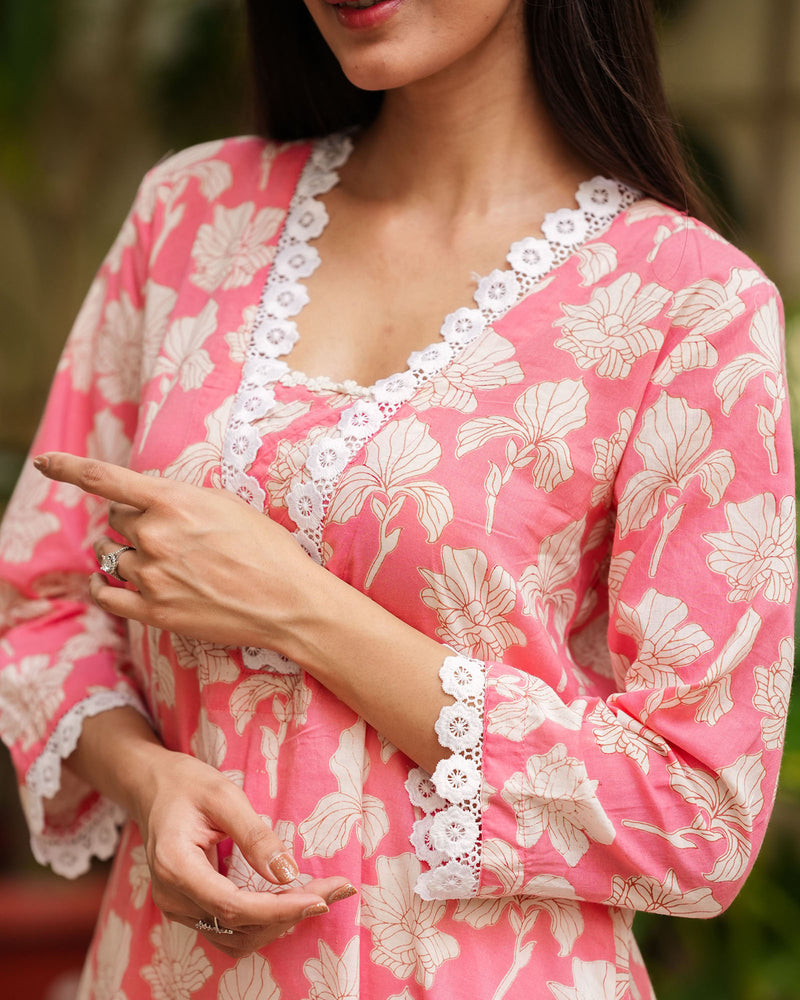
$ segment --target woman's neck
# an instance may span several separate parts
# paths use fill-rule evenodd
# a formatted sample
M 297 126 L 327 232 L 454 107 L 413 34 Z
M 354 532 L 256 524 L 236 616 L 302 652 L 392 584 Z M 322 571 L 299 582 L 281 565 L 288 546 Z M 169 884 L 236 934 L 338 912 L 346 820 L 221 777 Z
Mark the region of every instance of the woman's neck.
M 342 181 L 364 198 L 385 201 L 434 204 L 444 216 L 487 214 L 503 203 L 519 203 L 520 198 L 537 197 L 562 185 L 573 192 L 577 181 L 588 176 L 589 167 L 573 153 L 558 133 L 538 95 L 525 53 L 509 59 L 500 72 L 488 72 L 484 66 L 460 65 L 442 74 L 387 93 L 378 119 L 360 138 Z

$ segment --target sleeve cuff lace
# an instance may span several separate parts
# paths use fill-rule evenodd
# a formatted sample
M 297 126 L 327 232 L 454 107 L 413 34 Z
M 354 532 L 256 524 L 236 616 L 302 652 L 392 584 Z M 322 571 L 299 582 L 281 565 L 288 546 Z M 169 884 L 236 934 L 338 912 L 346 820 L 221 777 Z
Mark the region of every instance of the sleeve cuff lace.
M 425 814 L 414 824 L 411 840 L 418 858 L 430 867 L 419 876 L 415 890 L 422 899 L 469 898 L 476 895 L 479 883 L 481 838 L 483 718 L 486 667 L 482 662 L 460 655 L 452 655 L 445 659 L 439 672 L 443 690 L 455 699 L 455 704 L 443 706 L 435 727 L 440 746 L 453 752 L 450 756 L 441 760 L 431 776 L 423 768 L 415 768 L 409 774 L 406 787 L 412 804 Z
M 58 874 L 70 878 L 78 877 L 89 869 L 92 857 L 106 859 L 113 854 L 119 836 L 118 828 L 126 819 L 125 811 L 114 802 L 98 796 L 86 806 L 88 786 L 78 781 L 66 782 L 61 763 L 75 750 L 85 719 L 118 707 L 131 706 L 148 718 L 147 711 L 132 692 L 107 690 L 93 694 L 73 707 L 60 721 L 40 756 L 29 769 L 22 791 L 23 804 L 31 834 L 31 850 L 39 864 L 48 865 Z M 76 818 L 63 826 L 54 825 L 46 814 L 46 800 L 53 800 L 58 794 L 58 813 Z

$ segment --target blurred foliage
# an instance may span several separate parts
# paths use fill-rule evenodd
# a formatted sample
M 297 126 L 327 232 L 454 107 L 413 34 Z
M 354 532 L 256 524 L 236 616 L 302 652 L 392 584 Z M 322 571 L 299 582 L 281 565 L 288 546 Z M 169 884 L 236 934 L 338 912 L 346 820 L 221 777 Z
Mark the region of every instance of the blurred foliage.
M 249 128 L 247 73 L 240 3 L 229 0 L 0 0 L 0 233 L 0 396 L 0 505 L 8 495 L 34 428 L 64 336 L 101 256 L 113 238 L 142 173 L 171 149 Z M 637 931 L 660 1000 L 795 1000 L 800 994 L 800 949 L 795 938 L 800 921 L 800 717 L 790 716 L 781 786 L 770 831 L 748 883 L 728 913 L 708 922 L 643 915 L 637 916 Z M 8 870 L 32 867 L 6 755 L 0 758 L 0 863 Z M 741 213 L 725 165 L 705 135 L 688 133 L 702 170 L 735 225 Z M 787 327 L 794 417 L 800 424 L 800 304 L 796 302 Z M 658 0 L 659 15 L 666 26 L 689 8 L 693 0 Z M 794 705 L 800 701 L 796 680 Z

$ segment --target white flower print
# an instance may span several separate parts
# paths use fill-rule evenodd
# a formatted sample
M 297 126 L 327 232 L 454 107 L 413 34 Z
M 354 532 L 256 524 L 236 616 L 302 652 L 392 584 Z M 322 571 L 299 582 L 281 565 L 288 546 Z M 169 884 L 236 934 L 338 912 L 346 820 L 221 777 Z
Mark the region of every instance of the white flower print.
M 552 981 L 548 981 L 547 985 L 555 1000 L 616 1000 L 616 970 L 614 964 L 606 961 L 585 961 L 574 957 L 572 962 L 573 986 Z
M 635 363 L 646 354 L 660 349 L 663 342 L 663 334 L 660 329 L 646 325 L 657 316 L 671 296 L 669 290 L 654 283 L 642 287 L 639 274 L 624 274 L 610 285 L 595 290 L 587 305 L 563 305 L 563 314 L 554 324 L 562 328 L 562 335 L 556 342 L 556 346 L 572 354 L 581 369 L 594 369 L 599 377 L 617 379 L 627 377 Z
M 618 507 L 618 524 L 621 537 L 645 527 L 656 516 L 663 500 L 666 510 L 662 519 L 659 537 L 651 556 L 650 576 L 655 574 L 668 539 L 678 526 L 685 505 L 679 501 L 693 479 L 698 478 L 700 487 L 712 507 L 719 504 L 736 471 L 732 455 L 725 449 L 708 450 L 712 440 L 711 419 L 706 411 L 690 407 L 684 399 L 662 393 L 654 405 L 645 412 L 641 428 L 634 441 L 635 450 L 642 457 L 644 468 L 631 476 L 624 488 Z
M 340 958 L 324 940 L 319 939 L 319 959 L 308 959 L 303 966 L 303 972 L 310 985 L 307 1000 L 359 1000 L 359 940 L 357 936 L 349 942 Z
M 523 865 L 516 850 L 504 841 L 492 839 L 485 841 L 483 853 L 483 870 L 495 875 L 502 888 L 502 895 L 498 898 L 485 897 L 459 901 L 453 917 L 477 929 L 497 924 L 502 918 L 515 933 L 514 955 L 511 966 L 506 972 L 493 996 L 497 1000 L 504 996 L 521 971 L 528 964 L 536 941 L 524 941 L 534 929 L 541 914 L 545 912 L 549 916 L 551 934 L 558 945 L 558 955 L 563 956 L 570 954 L 584 928 L 584 920 L 571 885 L 562 876 L 538 875 L 525 884 Z
M 420 568 L 419 571 L 429 586 L 419 594 L 426 605 L 436 611 L 440 624 L 435 632 L 447 645 L 480 659 L 499 659 L 504 651 L 512 645 L 526 645 L 525 634 L 507 619 L 514 612 L 517 596 L 513 580 L 506 570 L 498 565 L 490 570 L 486 555 L 478 549 L 454 549 L 444 545 L 440 551 L 443 573 Z
M 335 480 L 344 469 L 347 464 L 349 457 L 347 446 L 341 438 L 325 436 L 311 446 L 308 453 L 307 466 L 315 482 L 327 483 Z
M 60 521 L 54 513 L 41 509 L 51 489 L 51 483 L 29 466 L 24 471 L 5 513 L 0 555 L 7 563 L 24 563 L 31 559 L 36 548 L 45 538 L 60 530 Z
M 229 209 L 219 204 L 215 206 L 212 224 L 205 223 L 199 227 L 191 255 L 195 265 L 191 280 L 205 291 L 212 292 L 218 288 L 231 289 L 249 284 L 257 271 L 271 262 L 276 248 L 268 242 L 275 237 L 285 213 L 279 208 L 265 208 L 256 213 L 254 202 L 246 202 Z
M 569 523 L 561 530 L 542 539 L 536 562 L 526 567 L 519 579 L 518 586 L 523 598 L 523 613 L 534 617 L 548 629 L 554 647 L 564 640 L 569 622 L 576 610 L 576 593 L 574 588 L 569 586 L 578 570 L 582 554 L 581 542 L 586 528 L 586 515 L 579 520 Z
M 634 719 L 626 716 L 623 724 L 607 704 L 600 700 L 586 719 L 592 725 L 592 734 L 600 750 L 606 754 L 622 753 L 636 763 L 645 775 L 650 771 L 649 751 L 652 751 L 666 758 L 670 752 L 669 746 L 663 738 Z
M 410 800 L 413 805 L 428 812 L 444 808 L 446 804 L 444 799 L 437 793 L 431 777 L 423 768 L 415 768 L 410 770 L 405 785 Z
M 580 699 L 567 706 L 549 685 L 535 676 L 523 674 L 503 674 L 489 679 L 489 687 L 495 689 L 499 698 L 503 698 L 487 714 L 487 730 L 515 742 L 522 742 L 526 736 L 540 727 L 547 720 L 572 731 L 580 730 L 586 703 Z
M 424 410 L 434 406 L 450 407 L 464 412 L 472 412 L 478 407 L 477 393 L 498 388 L 521 381 L 523 376 L 521 366 L 512 359 L 515 352 L 513 345 L 490 329 L 482 336 L 471 343 L 448 365 L 437 375 L 423 384 L 415 397 L 415 405 L 418 410 Z
M 437 540 L 454 515 L 449 493 L 440 483 L 422 477 L 435 469 L 441 458 L 441 446 L 431 437 L 427 425 L 414 416 L 390 424 L 367 443 L 362 465 L 349 468 L 338 483 L 328 511 L 328 519 L 333 523 L 342 523 L 359 514 L 369 498 L 370 509 L 379 522 L 379 549 L 365 577 L 365 587 L 370 587 L 387 556 L 396 548 L 401 535 L 401 529 L 388 530 L 390 521 L 399 514 L 406 501 L 410 499 L 415 502 L 418 521 L 424 527 L 429 543 Z
M 413 977 L 425 989 L 431 989 L 437 969 L 446 961 L 458 957 L 459 947 L 455 939 L 436 927 L 446 915 L 447 903 L 440 900 L 423 900 L 412 889 L 420 874 L 420 863 L 413 855 L 405 854 L 394 858 L 378 857 L 376 867 L 377 885 L 363 885 L 361 923 L 371 934 L 373 947 L 370 956 L 372 961 L 388 969 L 398 980 Z
M 69 368 L 71 384 L 75 391 L 88 392 L 94 378 L 93 361 L 94 340 L 100 327 L 106 303 L 107 280 L 102 271 L 93 281 L 74 323 L 63 354 L 58 364 L 57 373 Z
M 217 1000 L 280 1000 L 281 992 L 272 975 L 268 960 L 257 952 L 238 960 L 234 966 L 226 971 L 220 978 Z
M 746 305 L 741 296 L 742 292 L 763 281 L 759 272 L 749 269 L 734 268 L 727 283 L 721 284 L 711 279 L 703 279 L 676 293 L 668 313 L 675 326 L 687 328 L 687 333 L 663 361 L 655 373 L 654 380 L 657 384 L 667 385 L 680 373 L 701 368 L 712 368 L 718 364 L 719 355 L 709 338 L 727 327 L 745 311 Z
M 703 535 L 713 550 L 707 558 L 707 564 L 714 572 L 724 574 L 730 588 L 727 598 L 729 602 L 750 601 L 760 592 L 767 601 L 786 604 L 790 601 L 795 575 L 794 547 L 795 533 L 795 502 L 792 496 L 783 497 L 779 505 L 772 493 L 764 493 L 743 502 L 726 504 L 724 509 L 729 531 Z
M 131 889 L 131 901 L 136 909 L 141 909 L 147 900 L 150 890 L 151 878 L 144 845 L 140 844 L 131 850 L 131 865 L 128 876 Z
M 669 869 L 663 882 L 649 875 L 640 875 L 625 879 L 618 875 L 612 879 L 612 895 L 605 901 L 608 905 L 641 911 L 667 913 L 675 916 L 696 917 L 709 917 L 721 912 L 722 906 L 714 899 L 712 889 L 708 887 L 681 891 L 674 870 Z
M 779 649 L 779 657 L 770 667 L 756 666 L 754 673 L 756 688 L 753 698 L 753 706 L 765 716 L 761 721 L 762 738 L 767 749 L 777 750 L 781 748 L 791 689 L 794 647 L 793 638 L 786 638 L 781 641 Z
M 129 964 L 132 935 L 132 926 L 119 916 L 111 909 L 101 930 L 96 955 L 97 968 L 92 986 L 93 996 L 101 1000 L 128 1000 L 127 995 L 122 989 L 122 981 Z
M 23 750 L 27 750 L 47 733 L 48 726 L 65 697 L 64 684 L 72 665 L 66 657 L 53 663 L 48 653 L 26 655 L 17 663 L 6 666 L 0 673 L 0 705 L 2 709 L 0 716 L 0 731 L 8 744 L 19 742 Z
M 778 459 L 775 440 L 777 426 L 786 396 L 786 387 L 783 371 L 784 367 L 782 327 L 777 302 L 774 298 L 755 313 L 750 328 L 750 339 L 758 350 L 737 357 L 717 373 L 714 382 L 714 389 L 722 404 L 724 414 L 730 413 L 752 379 L 761 376 L 764 388 L 772 404 L 768 407 L 759 402 L 757 409 L 757 426 L 769 458 L 770 470 L 773 474 L 778 472 Z
M 206 439 L 187 446 L 174 461 L 163 470 L 164 477 L 188 482 L 198 486 L 212 486 L 218 488 L 222 486 L 220 470 L 223 458 L 223 447 L 228 419 L 235 398 L 231 396 L 205 417 Z
M 589 286 L 597 283 L 603 278 L 611 274 L 617 269 L 618 261 L 616 249 L 612 245 L 602 242 L 594 242 L 579 248 L 576 252 L 576 258 L 578 262 L 578 270 L 581 276 L 583 286 Z
M 689 609 L 680 599 L 667 596 L 649 588 L 635 608 L 623 603 L 618 604 L 616 626 L 619 632 L 633 637 L 637 648 L 636 660 L 631 664 L 622 656 L 621 678 L 626 689 L 655 688 L 679 683 L 676 673 L 681 667 L 689 667 L 714 647 L 713 641 L 698 624 L 688 623 Z
M 487 493 L 487 533 L 491 533 L 496 502 L 501 489 L 509 480 L 514 470 L 530 466 L 534 486 L 550 493 L 573 475 L 574 470 L 565 437 L 585 424 L 588 393 L 582 382 L 564 380 L 558 383 L 548 382 L 530 386 L 514 403 L 515 418 L 500 416 L 479 417 L 468 421 L 459 428 L 457 435 L 456 457 L 459 458 L 497 438 L 505 439 L 505 471 L 491 461 L 488 475 L 484 485 Z
M 98 335 L 95 346 L 95 379 L 97 387 L 108 402 L 114 404 L 138 402 L 141 386 L 143 313 L 140 307 L 135 304 L 127 293 L 123 292 L 118 300 L 112 300 L 107 305 L 104 322 Z
M 346 846 L 355 827 L 362 844 L 365 856 L 372 855 L 389 829 L 388 817 L 383 803 L 377 797 L 362 791 L 369 771 L 369 758 L 364 745 L 365 723 L 359 720 L 353 727 L 342 732 L 337 750 L 330 759 L 329 767 L 338 784 L 338 790 L 321 797 L 312 813 L 298 825 L 298 833 L 304 841 L 303 857 L 331 857 Z
M 752 847 L 750 834 L 765 803 L 761 786 L 766 775 L 761 753 L 752 755 L 741 755 L 733 764 L 719 769 L 718 775 L 709 774 L 697 768 L 691 769 L 678 762 L 667 765 L 671 788 L 698 812 L 689 826 L 669 832 L 654 824 L 629 820 L 622 821 L 626 827 L 648 832 L 680 849 L 695 849 L 695 839 L 707 842 L 721 841 L 725 849 L 716 859 L 710 871 L 702 873 L 709 882 L 733 882 L 742 877 L 750 862 Z
M 595 794 L 598 781 L 589 779 L 583 761 L 568 756 L 566 747 L 559 742 L 545 755 L 532 755 L 528 758 L 525 772 L 514 773 L 503 786 L 502 797 L 514 809 L 517 825 L 517 840 L 524 847 L 534 847 L 546 832 L 553 847 L 571 867 L 575 867 L 589 848 L 591 840 L 604 844 L 612 844 L 616 832 Z
M 619 411 L 618 422 L 618 430 L 609 439 L 597 438 L 592 441 L 595 459 L 591 474 L 598 484 L 592 489 L 591 500 L 593 505 L 608 503 L 612 495 L 617 472 L 632 430 L 636 414 L 635 410 L 628 408 Z
M 151 988 L 153 1000 L 191 1000 L 191 995 L 201 988 L 214 971 L 203 949 L 197 945 L 198 936 L 196 932 L 178 923 L 165 920 L 161 924 L 154 927 L 150 936 L 154 949 L 150 964 L 141 969 L 140 974 Z

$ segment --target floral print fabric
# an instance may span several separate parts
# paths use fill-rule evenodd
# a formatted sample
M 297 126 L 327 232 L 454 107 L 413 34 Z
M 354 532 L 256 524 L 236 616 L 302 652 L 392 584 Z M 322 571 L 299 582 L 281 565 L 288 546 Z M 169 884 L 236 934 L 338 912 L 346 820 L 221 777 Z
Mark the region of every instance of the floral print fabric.
M 469 990 L 476 997 L 635 998 L 652 996 L 630 929 L 634 909 L 710 917 L 730 902 L 752 864 L 774 796 L 791 675 L 794 508 L 779 299 L 753 263 L 701 225 L 651 201 L 626 202 L 615 183 L 582 185 L 578 205 L 547 217 L 543 239 L 521 235 L 503 268 L 478 283 L 477 306 L 448 316 L 441 342 L 412 360 L 411 370 L 370 388 L 309 383 L 290 369 L 291 330 L 271 357 L 264 318 L 292 323 L 261 298 L 290 268 L 285 219 L 313 156 L 334 171 L 325 144 L 277 146 L 239 138 L 184 151 L 151 172 L 85 303 L 63 356 L 35 448 L 70 450 L 202 485 L 236 489 L 299 537 L 331 571 L 443 645 L 443 685 L 469 692 L 438 720 L 439 740 L 467 753 L 475 775 L 446 766 L 432 779 L 295 665 L 270 651 L 224 648 L 132 624 L 124 630 L 88 603 L 84 578 L 95 567 L 90 542 L 104 530 L 104 504 L 25 470 L 0 536 L 0 733 L 13 749 L 37 858 L 70 875 L 113 850 L 120 812 L 59 770 L 87 714 L 130 703 L 149 715 L 167 746 L 200 756 L 237 782 L 295 852 L 305 874 L 346 874 L 361 893 L 238 964 L 216 952 L 195 932 L 163 920 L 149 898 L 143 848 L 134 826 L 125 825 L 81 990 L 81 998 L 218 1000 L 453 997 Z M 220 846 L 220 867 L 238 884 L 269 890 L 230 844 Z M 594 229 L 585 222 L 589 208 L 619 199 Z M 475 844 L 470 879 L 452 862 Z M 310 250 L 324 218 L 314 216 L 300 244 Z M 475 778 L 468 809 L 452 791 Z

